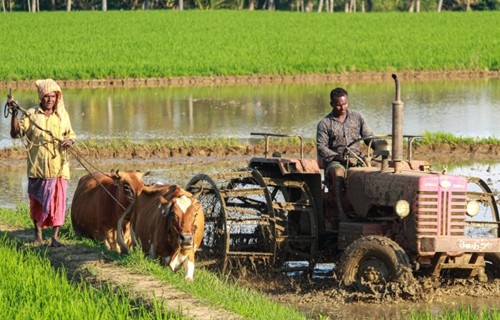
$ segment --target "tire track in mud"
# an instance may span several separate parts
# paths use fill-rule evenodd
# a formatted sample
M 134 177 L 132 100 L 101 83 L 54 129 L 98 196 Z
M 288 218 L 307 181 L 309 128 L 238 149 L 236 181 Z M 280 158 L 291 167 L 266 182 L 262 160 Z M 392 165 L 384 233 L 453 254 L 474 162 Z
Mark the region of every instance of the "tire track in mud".
M 75 281 L 86 281 L 93 285 L 104 283 L 109 284 L 113 288 L 119 288 L 130 294 L 132 298 L 143 300 L 149 303 L 156 299 L 162 302 L 167 310 L 179 313 L 186 317 L 203 320 L 225 319 L 234 320 L 244 319 L 240 316 L 222 309 L 210 306 L 207 301 L 195 297 L 151 276 L 140 274 L 117 265 L 105 256 L 105 252 L 99 252 L 77 245 L 67 245 L 63 247 L 55 248 L 48 246 L 49 242 L 45 242 L 43 246 L 47 245 L 47 255 L 53 266 L 57 268 L 64 267 L 69 279 Z M 0 222 L 0 234 L 5 232 L 9 237 L 19 240 L 29 247 L 33 237 L 33 230 L 18 229 Z

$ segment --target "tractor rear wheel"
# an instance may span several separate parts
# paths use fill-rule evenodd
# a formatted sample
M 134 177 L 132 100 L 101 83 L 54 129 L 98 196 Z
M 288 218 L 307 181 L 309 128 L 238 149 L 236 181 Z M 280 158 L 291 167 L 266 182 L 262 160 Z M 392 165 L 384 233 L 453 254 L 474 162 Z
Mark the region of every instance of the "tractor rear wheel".
M 203 174 L 196 175 L 188 183 L 185 189 L 193 193 L 201 192 L 198 198 L 203 207 L 205 218 L 205 228 L 203 241 L 197 256 L 201 264 L 223 273 L 239 273 L 249 267 L 255 270 L 273 265 L 276 249 L 275 220 L 271 197 L 258 171 L 248 168 L 238 170 L 221 173 L 210 176 Z
M 226 257 L 227 238 L 226 235 L 226 222 L 224 209 L 222 205 L 222 196 L 216 183 L 209 175 L 200 174 L 193 177 L 187 185 L 186 189 L 192 193 L 201 192 L 198 198 L 203 207 L 205 218 L 205 228 L 203 240 L 200 250 L 197 254 L 197 259 L 203 264 L 213 267 L 214 270 L 222 270 Z
M 336 273 L 341 285 L 353 288 L 358 291 L 367 292 L 377 292 L 387 284 L 393 282 L 407 282 L 413 279 L 412 271 L 408 257 L 402 248 L 395 242 L 388 238 L 381 236 L 367 236 L 354 241 L 345 251 L 342 256 Z

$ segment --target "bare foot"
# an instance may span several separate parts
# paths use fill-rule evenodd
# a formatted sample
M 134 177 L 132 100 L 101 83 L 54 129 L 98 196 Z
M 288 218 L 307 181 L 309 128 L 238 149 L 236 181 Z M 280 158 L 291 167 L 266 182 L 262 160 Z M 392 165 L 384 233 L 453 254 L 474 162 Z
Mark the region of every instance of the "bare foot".
M 51 238 L 51 245 L 49 246 L 54 247 L 60 247 L 64 246 L 63 244 L 54 238 Z
M 44 240 L 41 238 L 35 238 L 32 243 L 32 245 L 38 247 L 36 246 L 40 246 L 44 244 Z

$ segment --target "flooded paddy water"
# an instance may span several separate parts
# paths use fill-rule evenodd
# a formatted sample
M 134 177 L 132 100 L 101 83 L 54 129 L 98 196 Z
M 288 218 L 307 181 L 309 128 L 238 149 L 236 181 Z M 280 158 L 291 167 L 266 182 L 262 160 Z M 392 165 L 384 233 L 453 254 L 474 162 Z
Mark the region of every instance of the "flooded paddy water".
M 268 85 L 184 88 L 77 89 L 64 90 L 65 103 L 78 139 L 94 138 L 99 139 L 128 138 L 132 141 L 142 141 L 151 139 L 250 138 L 250 132 L 268 132 L 298 134 L 306 138 L 314 138 L 318 121 L 332 110 L 329 104 L 329 93 L 332 88 L 343 85 L 349 92 L 349 108 L 362 112 L 375 134 L 387 134 L 391 132 L 391 104 L 394 99 L 394 82 L 381 83 L 347 84 L 341 83 Z M 445 81 L 401 83 L 401 98 L 404 103 L 404 134 L 417 135 L 427 131 L 452 133 L 459 136 L 480 137 L 500 136 L 500 79 L 485 79 L 470 81 Z M 13 95 L 22 107 L 27 108 L 35 104 L 36 94 L 35 89 L 14 91 Z M 14 144 L 9 134 L 10 119 L 0 117 L 0 148 Z M 4 105 L 7 92 L 0 96 L 0 104 Z
M 65 99 L 78 139 L 94 138 L 99 139 L 127 138 L 135 142 L 157 139 L 237 138 L 248 139 L 251 132 L 295 133 L 308 138 L 314 138 L 317 121 L 329 112 L 328 93 L 333 86 L 344 86 L 339 84 L 245 86 L 212 88 L 166 88 L 65 90 Z M 328 276 L 320 279 L 301 279 L 289 276 L 286 283 L 248 284 L 268 293 L 280 302 L 296 306 L 304 311 L 328 315 L 332 319 L 406 319 L 413 310 L 427 310 L 435 315 L 464 306 L 480 310 L 499 308 L 500 286 L 498 282 L 483 285 L 475 282 L 449 283 L 444 281 L 438 289 L 421 282 L 427 293 L 417 299 L 410 299 L 360 295 L 339 291 Z M 480 137 L 500 137 L 500 80 L 444 81 L 402 84 L 402 99 L 405 103 L 404 134 L 421 134 L 425 132 L 448 132 L 459 136 Z M 203 173 L 208 175 L 246 166 L 248 157 L 176 157 L 167 159 L 100 159 L 93 163 L 98 170 L 107 171 L 112 169 L 152 171 L 146 182 L 176 183 L 184 186 L 194 174 Z M 391 104 L 394 98 L 392 83 L 376 84 L 350 84 L 345 86 L 350 93 L 350 107 L 363 113 L 376 134 L 390 133 L 391 119 Z M 19 203 L 27 203 L 25 168 L 25 160 L 0 162 L 0 202 L 2 207 L 14 207 Z M 441 163 L 453 163 L 446 168 L 449 173 L 477 176 L 487 181 L 495 194 L 500 193 L 500 162 L 462 162 L 458 159 L 449 158 Z M 88 172 L 78 163 L 72 160 L 72 177 L 68 192 L 68 207 L 79 177 Z M 15 145 L 9 135 L 9 119 L 1 118 L 0 148 Z M 27 107 L 35 99 L 34 90 L 13 92 L 21 106 Z M 444 170 L 440 163 L 432 163 L 435 169 Z

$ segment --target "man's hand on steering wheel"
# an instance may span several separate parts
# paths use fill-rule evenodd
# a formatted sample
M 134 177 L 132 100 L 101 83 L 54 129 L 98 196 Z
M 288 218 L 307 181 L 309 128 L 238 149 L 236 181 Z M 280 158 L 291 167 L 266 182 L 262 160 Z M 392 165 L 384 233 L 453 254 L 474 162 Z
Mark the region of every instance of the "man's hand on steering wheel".
M 358 155 L 356 152 L 351 149 L 351 146 L 363 140 L 367 140 L 376 138 L 374 136 L 371 136 L 363 138 L 358 138 L 354 140 L 350 143 L 346 145 L 342 154 L 342 159 L 345 159 L 347 167 L 366 166 L 370 166 L 369 162 L 364 159 L 367 157 L 361 154 Z
M 358 166 L 358 165 L 360 161 L 356 158 L 357 157 L 352 156 L 348 157 L 348 158 L 346 162 L 346 165 L 349 167 L 354 167 Z

